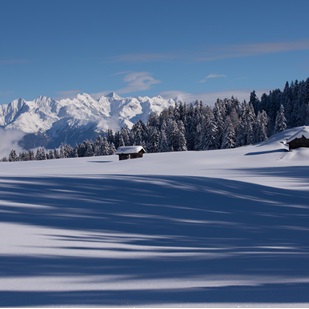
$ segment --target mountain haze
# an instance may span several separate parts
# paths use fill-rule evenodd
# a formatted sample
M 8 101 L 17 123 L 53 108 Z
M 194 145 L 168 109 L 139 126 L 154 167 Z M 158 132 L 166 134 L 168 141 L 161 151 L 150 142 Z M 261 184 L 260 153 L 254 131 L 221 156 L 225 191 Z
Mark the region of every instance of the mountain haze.
M 152 97 L 130 97 L 122 98 L 113 92 L 109 94 L 96 99 L 87 93 L 79 94 L 73 99 L 65 99 L 57 100 L 49 97 L 41 96 L 33 101 L 29 101 L 21 98 L 0 106 L 0 128 L 7 130 L 17 130 L 23 132 L 25 135 L 21 143 L 23 147 L 27 149 L 39 146 L 52 147 L 57 147 L 63 142 L 73 145 L 88 138 L 93 138 L 99 133 L 107 131 L 109 129 L 116 130 L 126 125 L 130 128 L 139 120 L 146 121 L 151 112 L 159 113 L 164 109 L 175 104 L 175 100 L 171 99 L 165 99 L 160 96 Z

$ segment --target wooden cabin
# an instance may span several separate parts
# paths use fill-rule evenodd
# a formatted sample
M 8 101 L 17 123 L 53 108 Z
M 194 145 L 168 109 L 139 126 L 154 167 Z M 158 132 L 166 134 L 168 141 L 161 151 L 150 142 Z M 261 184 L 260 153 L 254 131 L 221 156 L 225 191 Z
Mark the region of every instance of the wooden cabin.
M 146 152 L 144 148 L 141 146 L 122 146 L 117 149 L 116 154 L 117 155 L 119 156 L 119 160 L 133 159 L 138 158 L 142 158 L 144 153 Z
M 301 147 L 305 147 L 309 148 L 309 127 L 307 127 L 305 126 L 295 134 L 285 141 L 284 144 L 286 144 L 288 146 L 289 150 L 296 149 Z

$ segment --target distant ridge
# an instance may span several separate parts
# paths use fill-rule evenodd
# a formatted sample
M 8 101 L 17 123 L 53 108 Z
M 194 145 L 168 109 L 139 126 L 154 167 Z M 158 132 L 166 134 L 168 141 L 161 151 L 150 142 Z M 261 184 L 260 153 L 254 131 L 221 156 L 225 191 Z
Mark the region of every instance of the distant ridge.
M 172 99 L 165 99 L 160 96 L 150 97 L 127 97 L 123 98 L 114 92 L 96 99 L 86 93 L 79 94 L 73 99 L 64 99 L 58 100 L 44 96 L 39 97 L 33 101 L 29 101 L 22 98 L 15 100 L 8 104 L 0 105 L 0 128 L 7 130 L 16 130 L 24 132 L 26 135 L 23 141 L 23 147 L 28 148 L 40 146 L 55 147 L 59 146 L 63 142 L 73 144 L 80 142 L 87 138 L 92 138 L 99 133 L 107 131 L 108 129 L 117 130 L 125 125 L 130 128 L 139 120 L 146 121 L 150 113 L 159 113 L 164 109 L 175 105 L 176 101 Z

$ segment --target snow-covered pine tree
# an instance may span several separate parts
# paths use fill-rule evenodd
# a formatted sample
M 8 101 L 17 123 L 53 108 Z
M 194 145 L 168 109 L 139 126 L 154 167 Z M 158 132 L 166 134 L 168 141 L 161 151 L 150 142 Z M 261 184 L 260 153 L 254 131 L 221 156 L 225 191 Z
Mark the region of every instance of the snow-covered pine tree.
M 275 132 L 280 132 L 284 131 L 287 127 L 286 120 L 284 113 L 284 108 L 282 104 L 281 103 L 279 111 L 277 113 L 275 125 Z
M 78 144 L 76 144 L 73 149 L 73 157 L 76 157 L 74 158 L 78 157 L 78 151 L 79 147 Z
M 306 109 L 306 113 L 305 124 L 307 127 L 309 124 L 309 99 L 308 102 Z
M 252 104 L 253 107 L 256 114 L 259 110 L 260 106 L 260 102 L 256 94 L 255 90 L 253 90 L 250 94 L 250 96 L 249 103 Z
M 66 158 L 64 150 L 64 147 L 62 143 L 60 146 L 59 155 L 60 153 L 60 158 Z
M 121 134 L 123 141 L 124 145 L 128 146 L 129 145 L 131 144 L 129 132 L 129 130 L 126 124 L 125 126 L 121 128 Z
M 152 112 L 151 112 L 148 117 L 147 123 L 147 127 L 157 127 L 157 129 L 160 125 L 160 119 L 158 115 L 156 113 Z
M 159 139 L 158 150 L 160 152 L 168 152 L 170 150 L 169 147 L 167 139 L 165 130 L 162 130 L 162 128 L 159 135 Z
M 33 150 L 29 150 L 28 153 L 29 160 L 31 160 L 31 161 L 35 159 L 35 156 Z
M 199 148 L 199 150 L 212 150 L 219 149 L 220 147 L 217 133 L 218 133 L 214 115 L 212 109 L 206 105 L 205 110 L 204 117 L 202 118 L 201 129 Z
M 178 102 L 175 102 L 175 106 L 171 108 L 173 108 L 173 119 L 177 122 L 179 119 L 180 121 L 180 114 Z
M 246 134 L 245 119 L 244 121 L 242 117 L 240 117 L 236 132 L 236 147 L 240 147 L 246 145 Z
M 115 142 L 114 138 L 114 134 L 112 130 L 110 129 L 108 129 L 107 132 L 107 140 L 109 143 L 113 143 Z
M 14 149 L 12 150 L 11 151 L 9 155 L 9 162 L 13 162 L 17 161 L 18 157 L 15 150 Z
M 54 157 L 55 159 L 59 159 L 60 157 L 60 155 L 58 149 L 54 149 Z
M 184 123 L 186 131 L 186 138 L 187 146 L 188 150 L 194 150 L 195 148 L 196 134 L 197 136 L 196 127 L 196 121 L 194 115 L 194 107 L 191 103 L 187 109 L 187 113 L 185 118 L 186 120 Z
M 54 151 L 53 150 L 49 150 L 48 155 L 48 159 L 51 160 L 51 159 L 55 159 Z
M 250 144 L 254 144 L 255 142 L 255 138 L 254 129 L 256 121 L 256 117 L 253 106 L 251 103 L 247 104 L 246 115 L 246 123 L 247 139 L 246 143 L 249 145 Z
M 225 126 L 223 132 L 223 138 L 221 146 L 221 149 L 225 149 L 234 148 L 236 145 L 236 135 L 234 127 L 232 122 L 229 115 L 228 117 L 227 115 L 225 122 Z
M 100 154 L 103 155 L 107 155 L 111 154 L 111 148 L 108 142 L 106 137 L 104 137 L 100 146 Z
M 177 151 L 187 151 L 187 147 L 185 135 L 185 128 L 182 120 L 180 120 L 177 122 L 178 128 L 178 147 Z
M 115 133 L 115 147 L 117 148 L 123 146 L 125 146 L 125 144 L 121 131 L 119 133 L 119 131 Z
M 182 102 L 183 101 L 179 101 L 178 107 L 179 113 L 179 120 L 183 121 L 183 122 L 185 126 L 186 120 L 186 118 L 188 113 L 187 104 Z
M 194 142 L 194 150 L 198 150 L 203 149 L 201 142 L 203 139 L 203 134 L 205 119 L 207 112 L 211 108 L 207 106 L 205 108 L 201 100 L 199 103 L 197 99 L 194 105 L 194 114 L 193 116 L 194 122 L 193 121 L 194 126 L 193 130 Z
M 36 152 L 36 154 L 35 159 L 38 160 L 44 160 L 48 159 L 46 157 L 45 149 L 41 147 L 39 147 Z
M 149 137 L 147 141 L 147 151 L 151 153 L 155 153 L 159 151 L 158 149 L 159 147 L 159 132 L 157 128 L 158 127 L 150 126 L 148 127 Z
M 261 142 L 267 140 L 268 136 L 268 118 L 267 113 L 263 110 L 260 112 L 259 110 L 257 117 L 255 129 L 255 141 L 257 142 Z
M 61 144 L 60 149 L 60 158 L 68 158 L 72 157 L 73 148 L 68 144 Z
M 18 161 L 29 161 L 29 153 L 26 151 L 19 153 L 18 157 Z
M 94 150 L 94 145 L 92 141 L 90 140 L 85 140 L 83 144 L 85 145 L 85 151 L 84 156 L 87 157 L 93 156 L 95 155 Z
M 110 143 L 109 151 L 109 155 L 114 155 L 116 153 L 116 149 L 114 143 Z
M 138 120 L 136 124 L 134 124 L 131 131 L 132 131 L 133 135 L 133 144 L 136 145 L 140 145 L 144 147 L 144 148 L 148 148 L 146 146 L 146 141 L 148 137 L 148 134 L 147 129 L 144 123 L 140 120 Z
M 94 150 L 95 156 L 99 156 L 102 155 L 101 148 L 103 142 L 103 138 L 100 134 L 96 139 L 94 145 Z
M 169 149 L 172 151 L 178 151 L 178 137 L 179 131 L 177 123 L 174 119 L 170 118 L 167 121 L 166 135 L 169 146 Z
M 305 83 L 305 90 L 304 101 L 306 112 L 305 125 L 309 125 L 309 79 L 308 77 Z
M 242 146 L 252 144 L 255 142 L 255 134 L 254 129 L 256 125 L 256 116 L 254 110 L 253 105 L 244 101 L 241 106 L 241 112 L 240 121 L 236 133 L 237 131 L 237 137 L 236 146 Z
M 216 137 L 218 145 L 221 146 L 223 138 L 223 133 L 225 125 L 224 120 L 226 111 L 225 110 L 224 102 L 222 100 L 218 99 L 217 100 L 213 109 L 213 111 L 215 122 L 217 129 Z

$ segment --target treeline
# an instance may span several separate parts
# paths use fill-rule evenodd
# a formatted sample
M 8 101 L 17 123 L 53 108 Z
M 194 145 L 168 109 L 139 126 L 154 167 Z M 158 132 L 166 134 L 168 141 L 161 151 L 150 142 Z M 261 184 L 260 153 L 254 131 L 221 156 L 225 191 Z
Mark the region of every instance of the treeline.
M 103 137 L 99 136 L 95 141 L 87 140 L 80 144 L 75 145 L 75 147 L 65 144 L 61 145 L 58 149 L 54 149 L 48 151 L 43 148 L 38 148 L 35 152 L 31 150 L 17 154 L 15 150 L 12 150 L 8 158 L 3 161 L 21 161 L 81 157 L 109 155 L 114 154 L 116 150 L 119 146 L 130 145 L 142 145 L 149 153 L 175 151 L 227 149 L 263 141 L 267 138 L 268 118 L 265 111 L 261 111 L 256 114 L 252 104 L 245 102 L 241 103 L 235 98 L 219 100 L 215 103 L 214 107 L 204 106 L 202 102 L 197 102 L 194 104 L 187 104 L 179 101 L 174 107 L 170 107 L 162 112 L 161 115 L 151 114 L 146 124 L 140 120 L 133 126 L 131 130 L 127 127 L 123 127 L 120 131 L 114 132 L 110 129 Z
M 118 146 L 131 145 L 142 145 L 148 153 L 175 151 L 227 149 L 262 142 L 275 132 L 283 131 L 288 127 L 292 127 L 309 124 L 309 78 L 308 81 L 287 83 L 283 91 L 278 89 L 262 95 L 260 101 L 253 90 L 249 102 L 241 102 L 236 98 L 217 100 L 213 107 L 203 105 L 202 101 L 196 101 L 193 105 L 179 102 L 174 106 L 164 110 L 158 115 L 153 113 L 149 117 L 146 123 L 140 120 L 130 129 L 127 126 L 116 132 L 109 130 L 102 136 L 93 141 L 87 140 L 73 147 L 69 145 L 62 145 L 57 149 L 47 151 L 43 148 L 37 149 L 35 154 L 33 151 L 23 152 L 19 154 L 12 150 L 7 161 L 39 160 L 63 158 L 108 155 L 114 154 Z
M 53 159 L 67 158 L 82 157 L 99 156 L 110 155 L 115 154 L 116 149 L 113 143 L 109 143 L 105 137 L 99 136 L 95 141 L 87 140 L 80 144 L 77 144 L 73 147 L 67 144 L 63 144 L 58 148 L 51 150 L 46 150 L 45 148 L 39 147 L 35 152 L 32 150 L 22 152 L 17 154 L 15 150 L 11 151 L 8 158 L 4 157 L 1 161 L 11 161 L 9 162 L 18 161 L 46 160 Z
M 251 93 L 249 102 L 252 104 L 256 113 L 263 110 L 267 112 L 269 120 L 268 127 L 269 125 L 269 134 L 274 133 L 274 129 L 275 125 L 277 112 L 280 108 L 281 104 L 285 111 L 285 113 L 287 128 L 291 128 L 300 126 L 305 125 L 309 125 L 309 78 L 305 81 L 294 81 L 290 83 L 287 81 L 284 88 L 282 92 L 279 88 L 272 91 L 268 94 L 262 94 L 260 101 L 257 97 L 254 91 Z

